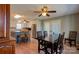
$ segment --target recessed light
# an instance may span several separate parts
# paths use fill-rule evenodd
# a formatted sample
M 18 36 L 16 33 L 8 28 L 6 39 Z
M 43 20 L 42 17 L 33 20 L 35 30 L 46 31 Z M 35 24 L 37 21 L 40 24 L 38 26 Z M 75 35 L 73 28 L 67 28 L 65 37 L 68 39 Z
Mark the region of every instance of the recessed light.
M 19 15 L 15 15 L 14 18 L 21 18 L 23 16 Z

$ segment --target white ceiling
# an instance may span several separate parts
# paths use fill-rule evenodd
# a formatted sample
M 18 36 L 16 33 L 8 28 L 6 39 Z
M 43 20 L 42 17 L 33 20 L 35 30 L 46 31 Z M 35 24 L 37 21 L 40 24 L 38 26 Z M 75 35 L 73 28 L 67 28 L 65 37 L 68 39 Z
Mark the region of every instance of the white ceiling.
M 12 4 L 11 7 L 11 13 L 14 14 L 12 13 L 23 15 L 27 17 L 25 18 L 32 19 L 44 19 L 56 17 L 61 16 L 72 14 L 77 13 L 79 12 L 79 4 L 47 4 L 49 5 L 43 4 Z M 48 10 L 56 10 L 56 13 L 49 13 L 50 15 L 50 17 L 44 16 L 38 17 L 39 13 L 35 13 L 32 11 L 36 11 L 41 10 L 41 9 L 43 6 L 47 6 L 48 8 Z

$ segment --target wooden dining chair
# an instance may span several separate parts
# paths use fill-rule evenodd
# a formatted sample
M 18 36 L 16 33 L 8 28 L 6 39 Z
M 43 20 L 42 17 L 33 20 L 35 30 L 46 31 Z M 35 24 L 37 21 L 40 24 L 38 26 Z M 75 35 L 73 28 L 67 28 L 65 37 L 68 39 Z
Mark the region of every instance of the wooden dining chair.
M 53 54 L 54 52 L 54 46 L 52 42 L 47 41 L 46 44 L 46 50 L 48 54 Z
M 54 53 L 59 54 L 57 53 L 61 54 L 63 51 L 63 41 L 65 33 L 63 31 L 63 34 L 59 34 L 58 38 L 54 44 Z
M 44 34 L 44 38 L 47 37 L 48 33 L 47 35 L 47 31 L 44 31 L 43 34 Z
M 39 41 L 38 39 L 38 52 L 39 54 L 41 50 L 42 51 L 46 54 L 52 54 L 53 52 L 53 46 L 52 42 L 51 42 L 44 40 L 40 39 Z
M 41 39 L 43 38 L 38 38 L 38 53 L 40 53 L 40 51 L 44 51 L 45 53 L 45 40 Z
M 62 33 L 64 34 L 62 34 L 60 39 L 59 42 L 59 48 L 58 46 L 59 53 L 58 51 L 59 54 L 63 53 L 64 47 L 63 42 L 65 34 L 65 32 Z
M 43 37 L 42 36 L 42 31 L 37 31 L 37 38 Z
M 70 31 L 69 34 L 69 38 L 65 38 L 65 44 L 67 39 L 70 45 L 71 46 L 72 46 L 72 42 L 74 42 L 75 47 L 76 45 L 76 43 L 77 31 Z
M 54 53 L 56 53 L 57 55 L 58 51 L 58 47 L 59 41 L 61 37 L 61 35 L 60 33 L 57 40 L 55 40 L 54 45 Z

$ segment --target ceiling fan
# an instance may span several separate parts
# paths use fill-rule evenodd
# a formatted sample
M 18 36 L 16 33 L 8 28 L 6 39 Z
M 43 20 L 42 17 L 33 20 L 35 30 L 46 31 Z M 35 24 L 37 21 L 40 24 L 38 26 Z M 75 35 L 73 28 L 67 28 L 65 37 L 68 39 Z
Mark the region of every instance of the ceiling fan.
M 51 16 L 47 13 L 56 13 L 56 11 L 52 10 L 53 11 L 48 11 L 48 7 L 47 6 L 43 6 L 45 7 L 41 8 L 41 11 L 33 11 L 36 13 L 41 13 L 37 16 L 41 17 L 39 16 Z

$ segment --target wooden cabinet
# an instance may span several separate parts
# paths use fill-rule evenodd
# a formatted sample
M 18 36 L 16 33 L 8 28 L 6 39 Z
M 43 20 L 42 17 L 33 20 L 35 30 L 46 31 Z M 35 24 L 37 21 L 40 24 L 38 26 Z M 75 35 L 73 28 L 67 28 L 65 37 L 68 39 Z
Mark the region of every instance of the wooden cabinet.
M 9 36 L 10 22 L 10 5 L 8 4 L 0 4 L 0 54 L 11 54 L 15 53 L 15 46 L 9 38 L 11 36 Z
M 5 39 L 1 40 L 0 41 L 0 54 L 14 54 L 15 52 L 15 41 L 11 40 L 6 40 L 8 39 L 4 40 Z
M 9 30 L 10 26 L 9 28 L 10 24 L 10 5 L 6 4 L 0 4 L 0 37 L 5 37 L 9 38 Z

